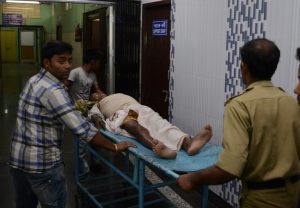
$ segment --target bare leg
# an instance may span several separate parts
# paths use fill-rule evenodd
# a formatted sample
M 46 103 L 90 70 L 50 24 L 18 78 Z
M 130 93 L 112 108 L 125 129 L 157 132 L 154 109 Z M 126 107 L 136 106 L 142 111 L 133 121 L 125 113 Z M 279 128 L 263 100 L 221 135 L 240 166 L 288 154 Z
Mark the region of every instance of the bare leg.
M 157 154 L 163 158 L 171 159 L 175 159 L 177 155 L 177 151 L 175 150 L 173 150 L 165 146 L 162 142 L 155 140 L 154 141 L 158 143 L 154 146 L 153 151 Z
M 140 142 L 150 149 L 154 149 L 152 150 L 161 157 L 166 158 L 175 158 L 177 154 L 175 150 L 172 150 L 167 147 L 162 143 L 160 141 L 156 140 L 152 137 L 147 129 L 142 126 L 135 120 L 128 120 L 128 121 L 124 123 L 121 127 L 133 136 Z
M 199 152 L 200 149 L 209 141 L 212 136 L 212 127 L 209 125 L 205 125 L 199 132 L 196 136 L 190 139 L 191 138 L 184 138 L 183 145 L 182 144 L 183 149 L 185 149 L 188 154 L 189 155 L 193 155 Z

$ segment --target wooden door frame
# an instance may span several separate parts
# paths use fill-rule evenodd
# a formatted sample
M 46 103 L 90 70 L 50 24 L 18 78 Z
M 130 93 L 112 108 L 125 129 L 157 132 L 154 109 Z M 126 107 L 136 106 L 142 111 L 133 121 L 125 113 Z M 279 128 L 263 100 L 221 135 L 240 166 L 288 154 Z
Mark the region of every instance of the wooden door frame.
M 107 43 L 106 48 L 106 63 L 107 67 L 106 68 L 107 72 L 106 77 L 108 78 L 106 84 L 106 90 L 108 94 L 114 93 L 115 89 L 115 36 L 115 27 L 114 22 L 115 10 L 115 6 L 114 4 L 110 4 L 106 6 L 95 10 L 84 13 L 83 14 L 83 50 L 84 52 L 87 48 L 88 43 L 85 41 L 88 40 L 88 34 L 84 31 L 88 31 L 88 25 L 87 25 L 89 21 L 88 18 L 90 15 L 94 15 L 98 13 L 100 9 L 106 8 L 106 15 L 108 19 L 104 21 L 108 20 L 106 25 L 107 31 L 106 30 L 107 35 L 106 39 Z
M 162 0 L 164 1 L 152 2 L 144 4 L 143 5 L 143 10 L 145 6 L 146 9 L 147 8 L 151 7 L 155 7 L 165 5 L 169 5 L 167 4 L 171 5 L 171 0 Z
M 90 45 L 88 41 L 90 41 L 89 35 L 91 35 L 87 32 L 89 32 L 91 27 L 93 27 L 90 24 L 90 20 L 94 19 L 89 17 L 95 16 L 95 19 L 98 13 L 99 15 L 100 10 L 104 9 L 103 8 L 99 8 L 99 9 L 94 10 L 84 13 L 83 14 L 83 50 L 84 52 L 87 48 L 88 50 L 88 45 Z

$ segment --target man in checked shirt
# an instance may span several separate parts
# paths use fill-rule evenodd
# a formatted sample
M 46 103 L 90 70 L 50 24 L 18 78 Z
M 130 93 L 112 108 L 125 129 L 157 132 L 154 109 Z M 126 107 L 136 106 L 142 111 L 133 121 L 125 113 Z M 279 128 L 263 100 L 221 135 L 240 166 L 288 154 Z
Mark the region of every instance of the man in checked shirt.
M 10 160 L 11 172 L 14 182 L 16 202 L 16 207 L 36 208 L 38 200 L 43 207 L 50 207 L 61 208 L 65 207 L 67 192 L 61 146 L 63 137 L 64 127 L 68 127 L 76 136 L 90 143 L 114 152 L 121 152 L 130 147 L 135 147 L 132 143 L 126 141 L 114 144 L 99 134 L 97 128 L 83 118 L 79 112 L 75 110 L 74 105 L 70 99 L 63 83 L 68 77 L 71 69 L 72 53 L 73 47 L 67 43 L 56 41 L 50 41 L 43 47 L 42 54 L 42 67 L 39 73 L 30 78 L 20 95 L 15 129 L 11 143 L 11 153 Z

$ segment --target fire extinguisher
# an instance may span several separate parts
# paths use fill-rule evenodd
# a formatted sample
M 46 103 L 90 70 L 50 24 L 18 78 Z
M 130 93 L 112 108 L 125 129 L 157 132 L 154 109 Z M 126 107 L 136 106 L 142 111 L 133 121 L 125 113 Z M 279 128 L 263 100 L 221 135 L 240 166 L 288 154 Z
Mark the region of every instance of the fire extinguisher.
M 79 25 L 78 23 L 75 30 L 75 42 L 80 42 L 82 39 L 82 30 Z

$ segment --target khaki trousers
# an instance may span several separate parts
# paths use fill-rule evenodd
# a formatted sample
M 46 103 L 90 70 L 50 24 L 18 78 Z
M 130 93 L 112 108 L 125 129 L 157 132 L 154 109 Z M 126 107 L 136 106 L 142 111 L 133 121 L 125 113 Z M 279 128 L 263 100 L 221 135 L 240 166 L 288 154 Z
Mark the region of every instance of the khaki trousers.
M 259 190 L 248 190 L 246 186 L 244 184 L 242 191 L 240 201 L 240 207 L 243 208 L 276 208 L 274 207 L 283 208 L 296 208 L 298 203 L 299 194 L 300 186 L 300 180 L 294 183 L 292 183 L 288 180 L 287 179 L 285 187 L 279 188 Z

